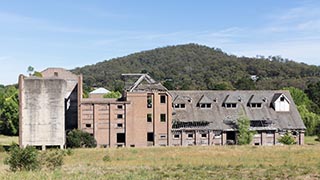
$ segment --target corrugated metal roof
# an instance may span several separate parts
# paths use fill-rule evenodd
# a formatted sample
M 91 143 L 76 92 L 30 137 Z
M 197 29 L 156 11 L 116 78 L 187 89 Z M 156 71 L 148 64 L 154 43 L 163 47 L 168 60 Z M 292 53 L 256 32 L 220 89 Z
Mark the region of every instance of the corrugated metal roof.
M 98 88 L 93 91 L 89 93 L 91 94 L 105 94 L 110 93 L 110 91 L 104 88 Z

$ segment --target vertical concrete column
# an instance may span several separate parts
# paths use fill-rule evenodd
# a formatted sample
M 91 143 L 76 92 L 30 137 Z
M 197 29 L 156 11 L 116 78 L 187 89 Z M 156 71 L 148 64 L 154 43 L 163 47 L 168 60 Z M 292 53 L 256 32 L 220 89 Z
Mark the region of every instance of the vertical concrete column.
M 303 131 L 300 131 L 299 134 L 299 145 L 304 145 L 304 136 L 305 136 Z
M 213 131 L 208 131 L 208 144 L 210 147 L 213 143 L 213 135 L 214 137 Z
M 22 128 L 23 130 L 22 125 L 22 108 L 24 100 L 23 92 L 24 90 L 24 77 L 25 76 L 21 75 L 19 77 L 19 142 L 20 148 L 24 148 L 23 143 L 22 145 L 23 140 L 22 139 L 23 135 L 22 132 L 23 134 Z
M 267 141 L 266 132 L 261 132 L 261 143 L 259 144 L 264 145 L 268 144 L 267 143 Z
M 279 134 L 280 133 L 276 132 L 274 134 L 274 145 L 278 142 Z
M 199 131 L 195 130 L 195 145 L 201 145 L 201 135 Z
M 187 135 L 185 131 L 182 131 L 181 134 L 181 146 L 187 146 Z
M 227 140 L 227 136 L 226 132 L 222 132 L 221 137 L 221 145 L 226 145 Z
M 171 97 L 167 92 L 166 96 L 167 102 L 166 106 L 167 104 L 167 144 L 168 146 L 172 146 L 172 141 L 171 143 L 172 135 L 172 131 L 171 133 L 172 125 L 172 101 Z
M 97 139 L 97 133 L 98 135 L 97 131 L 97 127 L 98 113 L 98 108 L 97 104 L 93 104 L 93 134 L 95 139 Z
M 157 108 L 157 104 L 158 100 L 157 96 L 155 92 L 153 92 L 152 95 L 152 105 L 153 113 L 154 129 L 153 127 L 154 133 L 154 146 L 158 146 L 159 145 L 158 142 L 158 127 L 160 124 L 160 114 Z
M 83 87 L 82 80 L 83 82 L 82 76 L 81 74 L 78 78 L 78 123 L 77 121 L 78 125 L 78 129 L 82 129 L 81 124 L 82 126 L 82 112 L 81 105 L 82 101 Z
M 109 146 L 111 147 L 115 147 L 115 133 L 114 135 L 115 131 L 114 133 L 113 121 L 114 115 L 112 114 L 113 112 L 110 104 L 108 105 L 109 107 Z

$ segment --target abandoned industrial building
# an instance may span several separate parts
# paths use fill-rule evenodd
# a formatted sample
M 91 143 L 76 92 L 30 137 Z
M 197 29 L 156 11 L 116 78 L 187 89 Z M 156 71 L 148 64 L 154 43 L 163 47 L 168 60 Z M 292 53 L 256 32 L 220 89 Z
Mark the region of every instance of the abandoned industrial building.
M 28 145 L 39 146 L 43 148 L 50 146 L 59 146 L 63 148 L 65 144 L 66 131 L 76 128 L 89 132 L 96 140 L 99 147 L 120 147 L 171 146 L 184 146 L 201 145 L 205 146 L 237 144 L 237 130 L 236 123 L 240 116 L 244 116 L 250 118 L 250 129 L 256 132 L 252 141 L 252 145 L 278 145 L 278 138 L 286 132 L 290 132 L 296 139 L 297 144 L 304 145 L 304 133 L 306 129 L 289 92 L 281 90 L 257 91 L 182 91 L 176 90 L 170 91 L 146 74 L 124 74 L 124 76 L 135 76 L 136 80 L 132 84 L 127 84 L 120 99 L 113 99 L 103 98 L 103 94 L 109 91 L 102 88 L 90 93 L 89 98 L 82 98 L 82 76 L 73 74 L 61 68 L 49 68 L 41 72 L 42 77 L 28 77 L 20 75 L 19 79 L 20 121 L 19 143 L 22 148 Z

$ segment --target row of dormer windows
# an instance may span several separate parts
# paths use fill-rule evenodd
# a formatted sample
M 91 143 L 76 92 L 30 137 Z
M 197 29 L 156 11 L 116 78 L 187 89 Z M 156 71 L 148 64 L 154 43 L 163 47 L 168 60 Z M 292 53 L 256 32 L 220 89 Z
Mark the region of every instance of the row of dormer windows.
M 224 103 L 223 106 L 224 107 L 228 109 L 233 109 L 237 108 L 237 103 Z M 211 108 L 212 105 L 209 103 L 203 103 L 199 104 L 199 106 L 201 109 L 207 109 Z M 176 109 L 184 109 L 186 107 L 184 103 L 180 103 L 178 104 L 173 104 L 173 107 Z M 255 108 L 257 109 L 262 108 L 262 103 L 252 103 L 249 105 L 251 108 Z

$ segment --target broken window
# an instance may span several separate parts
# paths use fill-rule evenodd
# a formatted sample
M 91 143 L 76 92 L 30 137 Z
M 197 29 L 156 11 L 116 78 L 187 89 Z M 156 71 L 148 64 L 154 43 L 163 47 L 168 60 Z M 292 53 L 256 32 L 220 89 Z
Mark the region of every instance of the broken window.
M 203 138 L 206 138 L 207 136 L 207 134 L 201 134 L 202 139 Z
M 185 108 L 185 104 L 175 104 L 174 107 L 175 109 L 184 108 Z
M 152 108 L 152 97 L 153 96 L 149 95 L 147 97 L 147 108 Z
M 122 123 L 118 123 L 117 126 L 118 128 L 122 128 L 123 126 L 123 124 Z
M 152 141 L 153 143 L 154 139 L 154 133 L 152 132 L 148 132 L 147 135 L 147 141 Z
M 179 139 L 180 138 L 180 134 L 174 134 L 173 137 L 175 139 Z
M 282 103 L 285 99 L 283 95 L 280 99 L 280 100 Z
M 204 108 L 203 109 L 207 108 L 211 108 L 211 104 L 209 103 L 201 103 L 200 106 L 200 108 Z
M 226 103 L 225 106 L 227 108 L 236 108 L 237 106 L 237 104 L 235 103 Z
M 160 139 L 166 139 L 166 134 L 161 134 L 160 137 Z
M 251 108 L 261 108 L 262 107 L 262 103 L 251 103 Z
M 193 133 L 188 133 L 188 138 L 193 138 Z
M 166 114 L 160 114 L 160 122 L 166 122 Z
M 125 143 L 125 133 L 117 133 L 117 143 Z
M 124 107 L 122 105 L 118 105 L 117 107 L 118 109 L 122 109 Z
M 91 128 L 91 124 L 86 124 L 87 129 L 88 128 Z
M 152 122 L 152 114 L 147 114 L 147 122 Z
M 122 119 L 123 118 L 123 114 L 118 114 L 117 117 L 118 119 Z
M 166 103 L 166 96 L 165 95 L 161 95 L 160 98 L 160 103 Z

